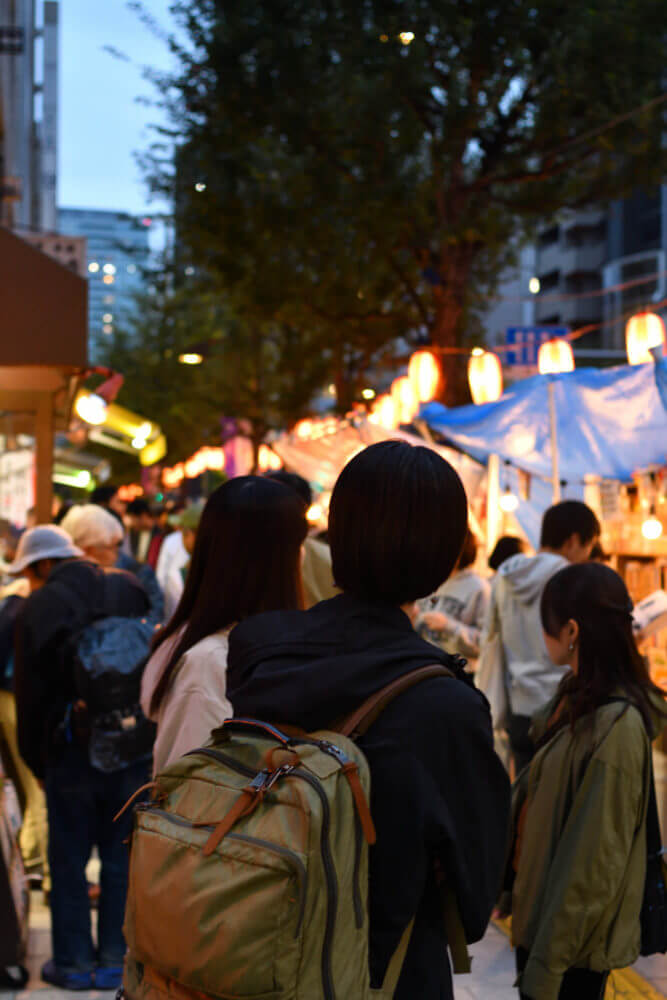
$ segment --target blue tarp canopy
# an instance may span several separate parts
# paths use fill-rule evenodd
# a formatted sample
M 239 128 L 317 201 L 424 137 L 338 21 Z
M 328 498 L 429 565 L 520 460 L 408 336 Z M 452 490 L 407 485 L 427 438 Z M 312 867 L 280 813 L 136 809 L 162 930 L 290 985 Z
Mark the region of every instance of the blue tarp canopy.
M 570 483 L 581 483 L 586 474 L 628 482 L 635 471 L 667 463 L 667 358 L 657 363 L 601 369 L 585 368 L 557 376 L 536 375 L 511 386 L 497 402 L 449 409 L 438 403 L 426 404 L 421 411 L 420 417 L 462 451 L 484 463 L 492 453 L 528 472 L 546 478 L 551 477 L 551 453 L 547 379 L 554 380 L 560 478 Z

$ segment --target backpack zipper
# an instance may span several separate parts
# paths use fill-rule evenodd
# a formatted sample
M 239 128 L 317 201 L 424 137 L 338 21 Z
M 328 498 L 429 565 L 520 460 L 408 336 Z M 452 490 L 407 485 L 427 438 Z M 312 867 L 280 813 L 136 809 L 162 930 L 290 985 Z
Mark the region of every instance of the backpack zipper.
M 315 790 L 319 797 L 322 805 L 322 825 L 320 851 L 327 884 L 327 916 L 322 953 L 322 976 L 324 1000 L 336 1000 L 331 968 L 331 957 L 338 897 L 337 879 L 330 847 L 330 810 L 328 800 L 319 780 L 315 777 L 297 767 L 290 771 L 290 776 L 297 777 L 308 782 Z M 201 748 L 190 752 L 185 756 L 200 755 L 207 756 L 245 776 L 255 778 L 262 773 L 240 763 L 223 753 L 209 748 Z
M 308 876 L 304 865 L 298 855 L 288 849 L 265 840 L 247 835 L 229 832 L 224 839 L 229 839 L 258 846 L 282 857 L 289 861 L 291 865 L 295 870 L 299 887 L 299 903 L 298 919 L 294 937 L 299 937 L 304 915 Z M 137 812 L 149 813 L 160 816 L 173 824 L 190 829 L 201 829 L 207 831 L 212 831 L 216 828 L 214 824 L 196 824 L 184 818 L 161 809 L 147 805 L 142 805 L 137 808 Z

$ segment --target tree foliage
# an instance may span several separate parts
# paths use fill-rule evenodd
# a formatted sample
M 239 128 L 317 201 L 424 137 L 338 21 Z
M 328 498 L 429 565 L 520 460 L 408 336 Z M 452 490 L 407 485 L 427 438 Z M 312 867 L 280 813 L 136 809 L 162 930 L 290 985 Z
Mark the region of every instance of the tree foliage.
M 487 302 L 520 234 L 560 209 L 608 201 L 664 177 L 664 105 L 658 100 L 664 73 L 664 0 L 601 0 L 579 5 L 555 0 L 232 0 L 183 0 L 172 5 L 185 41 L 171 40 L 180 67 L 171 78 L 159 81 L 172 118 L 169 139 L 177 144 L 177 157 L 169 155 L 169 144 L 153 149 L 150 164 L 154 187 L 175 197 L 179 238 L 242 318 L 249 311 L 265 325 L 287 323 L 297 337 L 315 340 L 343 396 L 396 336 L 428 336 L 441 348 L 453 347 L 474 330 L 475 315 Z

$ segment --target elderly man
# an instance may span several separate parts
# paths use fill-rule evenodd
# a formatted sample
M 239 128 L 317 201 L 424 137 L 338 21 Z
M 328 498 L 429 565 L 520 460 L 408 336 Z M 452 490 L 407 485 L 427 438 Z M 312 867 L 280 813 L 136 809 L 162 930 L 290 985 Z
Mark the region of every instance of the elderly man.
M 143 564 L 121 550 L 124 534 L 123 527 L 119 519 L 98 504 L 88 504 L 73 507 L 64 518 L 61 525 L 87 557 L 105 568 L 123 569 L 134 574 L 144 587 L 149 600 L 149 617 L 157 623 L 162 621 L 164 609 L 164 598 L 153 569 L 147 564 Z
M 19 749 L 24 760 L 45 787 L 48 813 L 53 958 L 42 967 L 42 979 L 64 989 L 115 989 L 120 985 L 125 947 L 122 928 L 127 882 L 128 859 L 124 842 L 132 825 L 128 822 L 113 823 L 113 818 L 127 799 L 144 782 L 148 767 L 145 760 L 131 761 L 110 773 L 93 767 L 89 754 L 90 724 L 86 705 L 81 701 L 75 669 L 77 639 L 88 625 L 104 618 L 142 618 L 149 604 L 144 589 L 132 574 L 106 569 L 87 559 L 62 528 L 44 524 L 24 533 L 9 572 L 26 577 L 31 591 L 17 619 L 15 649 L 15 681 Z M 93 845 L 98 848 L 102 865 L 97 948 L 93 945 L 85 870 Z

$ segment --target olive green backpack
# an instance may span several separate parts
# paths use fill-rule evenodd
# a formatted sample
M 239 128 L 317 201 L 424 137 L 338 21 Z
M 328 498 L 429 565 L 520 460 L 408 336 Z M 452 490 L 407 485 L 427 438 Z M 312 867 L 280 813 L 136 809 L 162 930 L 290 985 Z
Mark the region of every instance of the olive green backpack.
M 335 730 L 305 734 L 249 719 L 231 719 L 213 733 L 211 745 L 189 753 L 157 776 L 151 803 L 137 805 L 131 845 L 129 887 L 124 930 L 128 947 L 123 990 L 128 1000 L 188 1000 L 209 997 L 240 1000 L 389 1000 L 393 997 L 409 942 L 411 925 L 407 928 L 390 963 L 382 989 L 370 989 L 368 947 L 368 847 L 376 838 L 369 809 L 370 779 L 368 764 L 355 742 L 393 698 L 425 677 L 453 675 L 441 665 L 413 671 L 374 696 Z

